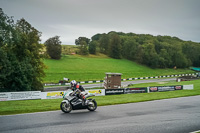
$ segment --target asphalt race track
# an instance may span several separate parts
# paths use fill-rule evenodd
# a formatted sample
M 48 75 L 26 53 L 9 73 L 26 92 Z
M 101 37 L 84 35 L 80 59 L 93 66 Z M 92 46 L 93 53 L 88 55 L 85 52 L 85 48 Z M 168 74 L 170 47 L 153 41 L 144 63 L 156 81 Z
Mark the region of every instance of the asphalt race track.
M 0 133 L 48 133 L 46 132 L 54 133 L 60 133 L 64 132 L 69 133 L 130 133 L 187 133 L 195 131 L 200 130 L 200 96 L 191 96 L 193 97 L 173 98 L 174 99 L 157 100 L 153 101 L 136 103 L 126 104 L 107 106 L 98 107 L 95 112 L 90 112 L 87 110 L 83 110 L 73 111 L 68 114 L 63 113 L 60 111 L 55 111 L 36 113 L 15 115 L 5 116 L 0 116 Z

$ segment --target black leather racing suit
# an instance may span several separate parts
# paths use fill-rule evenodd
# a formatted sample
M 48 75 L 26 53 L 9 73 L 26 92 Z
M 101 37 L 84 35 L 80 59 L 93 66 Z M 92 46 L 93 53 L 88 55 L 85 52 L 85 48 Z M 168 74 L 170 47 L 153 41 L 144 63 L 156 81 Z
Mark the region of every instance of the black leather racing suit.
M 80 92 L 85 92 L 85 89 L 80 85 L 76 84 L 73 88 L 72 86 L 72 90 L 74 91 L 72 94 L 78 89 L 79 91 L 77 94 L 77 98 L 78 96 L 81 100 L 82 98 L 83 103 L 81 104 L 85 105 L 86 97 L 85 99 L 85 94 L 84 94 Z

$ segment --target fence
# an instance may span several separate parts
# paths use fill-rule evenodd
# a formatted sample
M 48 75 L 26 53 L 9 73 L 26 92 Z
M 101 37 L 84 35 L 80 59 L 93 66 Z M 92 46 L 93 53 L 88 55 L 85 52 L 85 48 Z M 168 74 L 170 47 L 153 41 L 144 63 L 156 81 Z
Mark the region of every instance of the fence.
M 121 81 L 135 80 L 146 79 L 150 79 L 165 78 L 175 77 L 182 76 L 189 76 L 194 75 L 192 76 L 197 75 L 198 75 L 198 73 L 194 73 L 192 74 L 183 74 L 169 75 L 160 76 L 148 77 L 143 77 L 133 78 L 121 79 Z M 63 85 L 70 86 L 70 83 L 45 83 L 44 86 L 59 86 Z M 79 83 L 83 84 L 86 83 L 101 83 L 105 81 L 103 80 L 95 80 L 91 81 L 80 81 Z
M 136 88 L 132 88 L 114 89 L 103 89 L 87 90 L 85 91 L 96 96 L 113 95 L 123 94 L 134 93 L 147 93 L 156 92 L 169 91 L 182 90 L 182 89 L 186 90 L 190 90 L 194 89 L 193 84 L 191 85 L 187 85 L 165 86 L 160 86 Z M 52 99 L 63 98 L 65 91 L 53 91 L 49 92 L 33 91 L 25 91 L 23 92 L 10 92 L 0 93 L 0 101 L 20 100 L 40 99 Z

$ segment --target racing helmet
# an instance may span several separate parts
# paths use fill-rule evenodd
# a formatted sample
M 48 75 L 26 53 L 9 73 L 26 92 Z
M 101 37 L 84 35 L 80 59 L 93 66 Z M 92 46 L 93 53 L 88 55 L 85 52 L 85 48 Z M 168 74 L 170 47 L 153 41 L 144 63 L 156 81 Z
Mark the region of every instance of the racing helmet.
M 77 81 L 73 80 L 70 82 L 71 86 L 71 87 L 75 87 L 76 83 L 76 82 Z

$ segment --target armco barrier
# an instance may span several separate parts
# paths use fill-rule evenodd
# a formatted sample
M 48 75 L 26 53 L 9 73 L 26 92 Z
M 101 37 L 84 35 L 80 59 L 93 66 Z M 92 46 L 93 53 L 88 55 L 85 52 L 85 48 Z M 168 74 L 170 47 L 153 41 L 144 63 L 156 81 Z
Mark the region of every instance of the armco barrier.
M 10 92 L 0 93 L 0 101 L 4 101 L 17 100 L 24 100 L 37 99 L 41 99 L 41 91 L 24 91 L 20 92 Z
M 63 98 L 65 91 L 53 91 L 49 92 L 41 92 L 41 99 L 54 99 Z
M 64 95 L 66 91 L 52 91 L 50 92 L 41 92 L 41 99 L 54 99 L 63 98 Z M 94 94 L 96 96 L 101 96 L 105 95 L 105 89 L 100 89 L 96 90 L 86 90 L 87 93 Z
M 146 79 L 150 79 L 165 78 L 173 77 L 184 76 L 189 76 L 194 75 L 192 76 L 197 75 L 198 75 L 198 73 L 194 73 L 192 74 L 184 74 L 170 75 L 159 76 L 149 77 L 143 77 L 133 78 L 121 79 L 121 81 L 134 80 Z M 68 86 L 71 84 L 69 83 L 61 83 L 63 84 L 59 83 L 54 83 L 56 84 L 52 83 L 47 83 L 43 85 L 46 86 L 57 86 L 64 85 Z M 94 81 L 83 81 L 77 82 L 82 84 L 87 83 L 101 83 L 105 81 L 103 80 L 96 80 L 98 81 L 92 80 Z
M 184 76 L 189 76 L 194 75 L 192 76 L 197 75 L 198 75 L 198 73 L 194 73 L 192 74 L 184 74 L 170 75 L 159 76 L 149 77 L 143 77 L 133 78 L 121 79 L 121 81 L 134 80 L 146 79 L 150 79 L 165 78 L 173 77 Z M 78 83 L 100 83 L 105 81 L 103 80 L 100 80 L 96 81 L 81 81 Z
M 183 89 L 183 86 L 182 85 L 178 85 L 176 86 L 162 86 L 154 87 L 156 86 L 152 87 L 149 87 L 149 92 L 159 92 L 168 91 L 181 90 Z
M 111 95 L 124 94 L 124 89 L 105 89 L 105 95 Z
M 121 94 L 136 93 L 141 93 L 158 92 L 167 91 L 182 90 L 182 89 L 186 90 L 190 90 L 194 89 L 193 83 L 192 85 L 187 85 L 165 86 L 145 87 L 136 88 L 132 88 L 114 89 L 102 89 L 90 90 L 86 90 L 87 93 L 93 94 L 96 96 L 113 95 Z M 10 92 L 0 93 L 0 101 L 20 100 L 38 99 L 52 99 L 63 98 L 64 95 L 66 91 L 53 91 L 49 92 L 33 91 L 25 91 L 23 92 Z
M 194 85 L 192 84 L 190 85 L 183 85 L 183 90 L 193 90 L 194 89 Z
M 97 89 L 99 90 L 95 89 L 97 90 L 86 90 L 87 93 L 94 94 L 96 96 L 104 96 L 105 94 L 105 89 Z
M 148 89 L 147 91 L 148 88 L 146 87 L 142 87 L 144 88 L 125 88 L 124 91 L 125 94 L 132 93 L 148 93 Z

